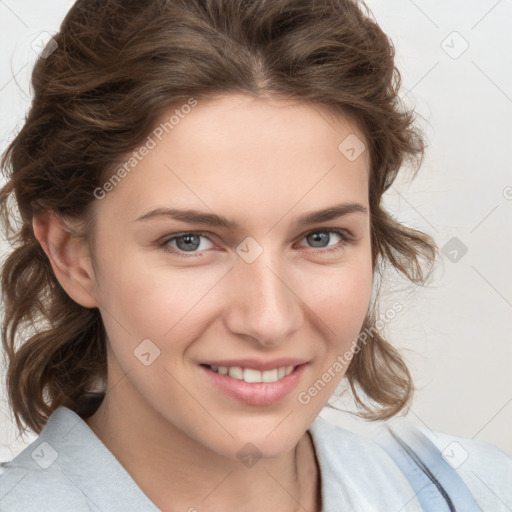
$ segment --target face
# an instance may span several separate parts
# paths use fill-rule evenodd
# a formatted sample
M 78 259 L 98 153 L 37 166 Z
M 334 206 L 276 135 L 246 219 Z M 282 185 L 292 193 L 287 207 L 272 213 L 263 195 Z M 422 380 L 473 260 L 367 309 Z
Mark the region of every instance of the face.
M 123 401 L 143 409 L 135 421 L 158 422 L 180 431 L 216 453 L 235 459 L 240 448 L 251 441 L 265 458 L 276 457 L 292 449 L 328 400 L 347 369 L 350 352 L 364 320 L 371 296 L 372 272 L 368 193 L 369 164 L 366 150 L 354 160 L 354 152 L 339 149 L 341 141 L 365 140 L 356 126 L 342 119 L 336 120 L 304 104 L 294 104 L 276 99 L 256 99 L 236 94 L 200 102 L 165 130 L 156 129 L 146 142 L 148 150 L 139 163 L 95 203 L 95 294 L 108 336 L 109 387 L 123 380 Z M 346 204 L 359 205 L 331 215 L 306 219 L 313 213 Z M 176 211 L 196 210 L 195 219 Z M 163 113 L 162 122 L 168 121 L 173 111 Z

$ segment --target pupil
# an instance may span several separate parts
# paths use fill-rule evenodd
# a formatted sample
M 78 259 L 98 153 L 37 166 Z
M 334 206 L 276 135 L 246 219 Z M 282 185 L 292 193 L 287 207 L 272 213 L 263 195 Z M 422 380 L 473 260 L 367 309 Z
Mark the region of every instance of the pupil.
M 313 243 L 313 244 L 319 241 L 321 242 L 322 240 L 325 242 L 326 242 L 328 238 L 328 234 L 325 232 L 319 232 L 309 236 L 308 238 L 310 238 Z M 321 245 L 322 248 L 325 245 Z
M 190 234 L 186 235 L 184 235 L 176 239 L 177 243 L 177 245 L 181 250 L 196 249 L 200 244 L 198 235 Z M 190 240 L 196 238 L 197 240 L 195 244 L 192 241 L 192 245 L 190 245 Z M 184 243 L 180 243 L 184 240 L 188 241 Z

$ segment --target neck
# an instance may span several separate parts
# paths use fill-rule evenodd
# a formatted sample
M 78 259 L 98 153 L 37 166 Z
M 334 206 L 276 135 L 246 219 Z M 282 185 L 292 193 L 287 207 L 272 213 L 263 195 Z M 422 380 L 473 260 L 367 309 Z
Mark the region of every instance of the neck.
M 116 386 L 116 393 L 108 392 L 98 410 L 85 421 L 97 436 L 114 455 L 149 499 L 163 512 L 185 511 L 196 512 L 203 509 L 213 512 L 261 512 L 271 510 L 290 512 L 298 510 L 320 511 L 319 471 L 310 434 L 306 432 L 293 449 L 277 458 L 260 459 L 254 464 L 242 464 L 240 460 L 226 457 L 206 447 L 166 420 L 143 401 L 134 400 L 132 393 L 122 393 L 130 384 Z

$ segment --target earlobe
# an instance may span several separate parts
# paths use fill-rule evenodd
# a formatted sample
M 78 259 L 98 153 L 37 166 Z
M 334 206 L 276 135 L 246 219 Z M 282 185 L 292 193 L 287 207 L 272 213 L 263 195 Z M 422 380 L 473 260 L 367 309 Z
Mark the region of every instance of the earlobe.
M 72 299 L 79 304 L 88 308 L 98 307 L 95 291 L 94 282 L 95 277 L 91 263 L 91 258 L 87 244 L 83 238 L 73 237 L 69 229 L 59 215 L 50 210 L 46 210 L 33 216 L 33 228 L 35 236 L 48 257 L 57 280 Z

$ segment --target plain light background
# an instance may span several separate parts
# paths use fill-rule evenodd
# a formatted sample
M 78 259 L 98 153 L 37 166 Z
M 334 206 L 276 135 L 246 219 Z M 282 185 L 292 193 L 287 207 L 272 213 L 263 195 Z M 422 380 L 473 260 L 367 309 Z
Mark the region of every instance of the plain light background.
M 407 104 L 416 108 L 429 142 L 425 163 L 414 181 L 399 179 L 386 196 L 386 204 L 391 212 L 404 223 L 431 234 L 442 250 L 442 259 L 429 285 L 420 289 L 403 281 L 389 280 L 390 292 L 382 295 L 382 311 L 398 300 L 404 309 L 386 327 L 385 332 L 393 343 L 402 348 L 415 380 L 417 391 L 409 414 L 411 419 L 432 429 L 463 437 L 491 441 L 512 456 L 512 338 L 512 283 L 511 260 L 512 180 L 512 67 L 509 60 L 512 47 L 512 0 L 421 0 L 367 1 L 379 23 L 396 47 L 397 63 L 402 75 L 402 97 Z M 33 49 L 43 32 L 55 33 L 73 1 L 0 0 L 0 151 L 4 149 L 20 127 L 30 103 L 29 77 L 36 55 Z M 2 376 L 0 390 L 0 460 L 9 460 L 37 436 L 18 437 L 6 402 Z M 357 429 L 361 423 L 353 420 L 349 415 L 325 409 L 321 415 L 336 423 Z M 8 246 L 2 244 L 2 258 Z

